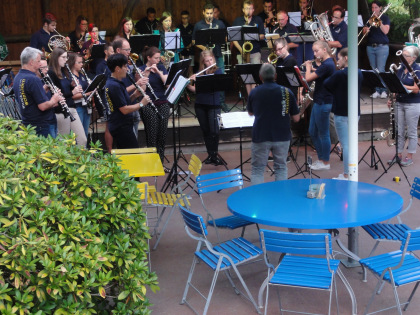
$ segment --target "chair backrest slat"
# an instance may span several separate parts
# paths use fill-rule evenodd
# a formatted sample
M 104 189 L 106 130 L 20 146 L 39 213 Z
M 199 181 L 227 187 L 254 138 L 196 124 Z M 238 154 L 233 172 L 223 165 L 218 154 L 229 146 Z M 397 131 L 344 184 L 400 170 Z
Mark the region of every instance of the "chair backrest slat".
M 404 240 L 403 238 L 401 246 L 401 248 L 399 249 L 404 250 L 405 244 L 406 244 L 408 235 L 410 234 L 410 237 L 409 242 L 407 247 L 407 251 L 413 251 L 420 250 L 420 230 L 409 230 L 405 232 Z
M 267 251 L 271 251 L 285 253 L 308 255 L 327 255 L 326 250 L 326 236 L 328 241 L 329 254 L 333 253 L 332 252 L 331 236 L 327 233 L 314 234 L 300 233 L 293 233 L 265 230 L 260 230 L 261 242 Z
M 214 185 L 206 186 L 200 185 L 200 183 L 197 184 L 197 186 L 199 194 L 203 194 L 215 191 L 237 187 L 241 188 L 243 185 L 243 181 L 241 175 L 238 179 L 234 179 L 231 181 L 226 182 L 218 183 Z M 238 174 L 234 176 L 238 177 Z
M 193 177 L 198 177 L 200 173 L 202 167 L 202 163 L 200 159 L 194 154 L 192 154 L 188 167 L 189 171 L 195 176 Z
M 201 181 L 205 181 L 217 178 L 234 175 L 241 174 L 241 173 L 240 169 L 231 169 L 233 170 L 228 170 L 214 173 L 206 174 L 198 176 L 197 180 Z
M 139 148 L 121 149 L 114 149 L 110 152 L 113 154 L 120 155 L 126 154 L 153 153 L 157 153 L 157 149 L 154 147 L 150 147 L 146 148 Z
M 208 234 L 206 226 L 203 219 L 200 215 L 193 213 L 184 207 L 180 205 L 180 210 L 184 220 L 185 224 L 192 230 L 197 233 L 203 236 L 203 231 L 205 236 Z
M 410 195 L 420 200 L 420 178 L 416 177 L 413 182 L 410 192 Z
M 242 187 L 243 185 L 242 175 L 239 170 L 230 170 L 204 175 L 200 175 L 197 179 L 197 186 L 199 194 L 202 194 L 220 190 L 235 187 Z

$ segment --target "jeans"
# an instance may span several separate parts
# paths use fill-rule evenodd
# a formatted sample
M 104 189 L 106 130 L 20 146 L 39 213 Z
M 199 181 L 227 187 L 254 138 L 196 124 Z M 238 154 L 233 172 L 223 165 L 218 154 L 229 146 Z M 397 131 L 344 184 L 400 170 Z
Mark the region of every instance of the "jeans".
M 85 132 L 86 138 L 88 137 L 89 126 L 90 124 L 90 119 L 91 115 L 89 113 L 88 115 L 88 110 L 87 106 L 77 106 L 77 108 L 76 109 L 80 119 Z
M 367 53 L 370 65 L 372 69 L 378 69 L 379 72 L 385 72 L 385 67 L 386 63 L 389 53 L 389 46 L 387 45 L 382 45 L 381 46 L 373 47 L 371 46 L 367 46 Z M 388 90 L 385 88 L 375 88 L 378 93 L 386 92 Z
M 56 138 L 57 136 L 57 124 L 47 124 L 49 125 L 35 126 L 36 134 L 39 136 L 47 137 L 50 136 L 53 138 Z
M 221 73 L 225 73 L 224 59 L 223 54 L 221 57 L 217 57 L 216 60 L 216 66 L 223 72 Z M 220 103 L 222 106 L 225 102 L 225 93 L 224 91 L 220 91 Z
M 251 183 L 253 185 L 259 184 L 264 182 L 264 171 L 268 160 L 270 150 L 273 155 L 273 160 L 274 164 L 273 167 L 276 181 L 283 180 L 287 180 L 287 170 L 288 172 L 286 161 L 289 149 L 290 141 L 271 142 L 270 141 L 258 143 L 252 142 L 252 146 L 251 151 L 252 159 L 251 166 L 252 164 Z
M 329 116 L 332 108 L 332 104 L 321 104 L 314 103 L 311 114 L 310 122 L 309 127 L 309 133 L 311 137 L 313 143 L 317 152 L 318 159 L 328 162 L 329 161 L 331 144 L 330 138 L 329 127 Z
M 402 103 L 396 102 L 396 111 L 397 115 L 396 119 L 396 123 L 398 127 L 398 153 L 402 153 L 404 148 L 405 140 L 405 129 L 407 129 L 408 147 L 407 152 L 412 154 L 416 152 L 418 140 L 417 129 L 419 119 L 420 111 L 420 104 L 416 103 Z

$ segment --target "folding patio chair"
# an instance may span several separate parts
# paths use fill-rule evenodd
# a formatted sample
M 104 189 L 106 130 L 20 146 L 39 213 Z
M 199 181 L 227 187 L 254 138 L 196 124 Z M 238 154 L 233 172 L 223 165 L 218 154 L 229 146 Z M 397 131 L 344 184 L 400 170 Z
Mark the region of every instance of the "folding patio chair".
M 338 314 L 338 304 L 335 275 L 338 274 L 346 286 L 350 286 L 339 269 L 340 260 L 336 260 L 332 259 L 332 250 L 331 235 L 327 233 L 314 234 L 304 233 L 295 233 L 265 230 L 261 228 L 260 233 L 261 246 L 264 252 L 264 258 L 268 267 L 268 276 L 265 282 L 266 288 L 265 314 L 267 314 L 269 290 L 269 286 L 275 286 L 277 290 L 280 312 L 285 311 L 299 313 L 301 312 L 283 309 L 278 288 L 279 286 L 292 287 L 296 287 L 329 291 L 329 303 L 328 314 L 330 314 L 331 308 L 333 286 L 336 294 Z M 274 252 L 281 253 L 280 261 L 277 267 L 270 263 L 268 256 L 268 252 Z M 322 257 L 313 257 L 313 255 L 318 256 Z
M 361 265 L 369 269 L 378 279 L 378 283 L 366 308 L 364 314 L 367 314 L 376 294 L 380 294 L 382 287 L 385 283 L 389 283 L 393 288 L 396 305 L 380 310 L 382 311 L 394 308 L 397 308 L 399 314 L 402 315 L 401 306 L 405 304 L 404 311 L 406 311 L 420 283 L 420 259 L 412 252 L 420 250 L 420 230 L 410 230 L 405 232 L 400 249 L 400 250 L 376 256 L 366 258 L 359 261 Z M 400 303 L 397 291 L 397 288 L 412 283 L 416 283 L 406 303 Z M 376 311 L 368 314 L 378 313 L 380 311 Z
M 242 228 L 241 238 L 243 237 L 246 226 L 254 223 L 234 215 L 225 216 L 220 218 L 214 219 L 213 215 L 206 205 L 204 195 L 213 192 L 218 192 L 224 189 L 234 188 L 236 187 L 240 189 L 243 187 L 243 181 L 241 171 L 240 169 L 235 169 L 198 176 L 196 180 L 197 182 L 197 187 L 201 202 L 207 214 L 206 223 L 207 225 L 215 227 L 217 236 L 219 241 L 221 241 L 218 228 L 225 228 L 232 229 Z
M 252 303 L 258 314 L 259 312 L 258 307 L 242 277 L 237 268 L 237 266 L 247 263 L 254 260 L 262 254 L 262 250 L 242 237 L 229 240 L 214 246 L 207 238 L 208 233 L 203 217 L 188 210 L 184 207 L 180 206 L 180 210 L 185 224 L 185 230 L 190 237 L 198 242 L 182 299 L 181 304 L 187 304 L 197 315 L 198 313 L 192 306 L 187 299 L 188 292 L 190 287 L 199 293 L 206 301 L 203 314 L 207 314 L 219 272 L 223 271 L 237 294 L 241 294 Z M 192 279 L 196 266 L 200 261 L 215 272 L 207 296 L 198 290 L 199 284 L 192 284 Z M 238 290 L 233 281 L 229 273 L 230 270 L 233 270 L 244 288 L 245 294 Z

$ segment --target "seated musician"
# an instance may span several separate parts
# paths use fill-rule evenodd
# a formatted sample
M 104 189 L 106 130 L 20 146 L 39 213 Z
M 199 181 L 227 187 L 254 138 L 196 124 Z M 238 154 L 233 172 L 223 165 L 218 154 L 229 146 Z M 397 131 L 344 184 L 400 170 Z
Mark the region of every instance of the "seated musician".
M 275 9 L 273 4 L 273 0 L 264 0 L 263 3 L 263 11 L 260 13 L 258 15 L 264 23 L 264 27 L 266 31 L 266 33 L 272 33 L 272 32 L 275 27 L 273 22 L 276 18 Z
M 128 41 L 133 33 L 133 23 L 131 18 L 129 17 L 125 17 L 121 22 L 119 32 L 117 36 L 125 39 Z
M 76 20 L 76 23 L 75 30 L 68 34 L 68 38 L 70 42 L 71 51 L 76 52 L 80 52 L 84 43 L 88 28 L 88 20 L 85 16 L 81 15 L 79 15 Z
M 334 41 L 329 41 L 328 44 L 331 49 L 337 48 L 337 54 L 342 49 L 347 47 L 347 25 L 344 20 L 345 14 L 345 10 L 339 6 L 335 6 L 332 13 L 332 21 L 329 27 L 330 27 L 331 33 Z
M 51 13 L 46 13 L 43 21 L 43 25 L 41 29 L 36 32 L 31 36 L 30 43 L 30 47 L 31 47 L 50 53 L 51 49 L 47 46 L 50 39 L 53 35 L 57 35 L 55 32 L 57 25 L 56 17 Z
M 86 55 L 90 56 L 91 52 L 92 46 L 96 44 L 103 44 L 106 42 L 99 35 L 99 31 L 98 27 L 94 24 L 90 23 L 88 27 L 88 31 L 90 38 L 89 40 L 84 43 L 81 50 L 81 54 L 86 56 Z
M 298 33 L 298 29 L 293 25 L 289 23 L 289 17 L 286 11 L 281 10 L 277 13 L 277 17 L 278 27 L 273 32 L 278 34 L 282 37 L 286 38 L 287 44 L 289 51 L 293 54 L 296 59 L 297 55 L 297 49 L 296 49 L 299 45 L 296 43 L 291 42 L 291 41 L 288 35 L 291 34 L 296 34 Z
M 149 7 L 146 11 L 146 17 L 145 17 L 141 19 L 136 23 L 134 28 L 138 34 L 153 34 L 153 31 L 158 29 L 159 23 L 157 19 L 156 18 L 156 11 L 153 7 Z

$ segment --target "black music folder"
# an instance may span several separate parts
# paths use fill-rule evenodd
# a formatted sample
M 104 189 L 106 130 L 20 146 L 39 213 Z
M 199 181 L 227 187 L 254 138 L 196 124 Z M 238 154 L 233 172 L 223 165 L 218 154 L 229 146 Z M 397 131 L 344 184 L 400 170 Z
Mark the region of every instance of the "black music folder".
M 105 44 L 95 44 L 92 46 L 91 57 L 91 58 L 95 59 L 100 58 L 105 58 L 105 54 L 104 50 Z
M 142 35 L 134 35 L 130 36 L 130 41 L 129 39 L 130 46 L 133 52 L 140 54 L 143 52 L 145 46 L 152 47 L 152 46 L 157 47 L 159 47 L 160 38 L 160 34 L 146 34 Z
M 84 93 L 87 93 L 93 91 L 100 86 L 100 85 L 103 80 L 106 80 L 106 75 L 104 74 L 98 74 L 100 75 L 96 75 L 95 77 L 89 85 L 85 90 Z

